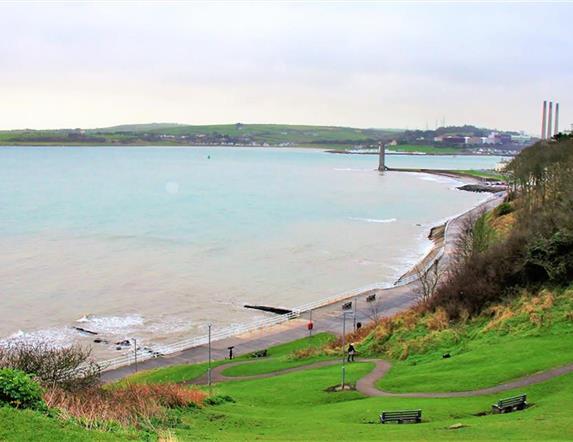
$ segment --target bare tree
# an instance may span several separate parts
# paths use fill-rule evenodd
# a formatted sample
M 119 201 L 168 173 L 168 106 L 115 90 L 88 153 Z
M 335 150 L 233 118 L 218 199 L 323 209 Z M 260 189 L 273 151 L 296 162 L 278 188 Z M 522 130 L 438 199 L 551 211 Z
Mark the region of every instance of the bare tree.
M 425 268 L 419 265 L 415 269 L 417 276 L 417 287 L 416 291 L 421 302 L 427 302 L 432 298 L 445 274 L 444 270 L 440 264 L 440 260 L 435 260 L 429 268 Z
M 382 305 L 381 301 L 377 300 L 372 301 L 368 302 L 368 308 L 366 313 L 369 320 L 373 322 L 378 322 L 382 315 L 383 308 Z

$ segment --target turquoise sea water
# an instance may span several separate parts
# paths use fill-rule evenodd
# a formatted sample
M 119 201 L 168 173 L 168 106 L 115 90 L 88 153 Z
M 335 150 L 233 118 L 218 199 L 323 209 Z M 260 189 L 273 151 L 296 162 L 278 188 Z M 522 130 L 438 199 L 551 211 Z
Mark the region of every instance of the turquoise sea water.
M 53 340 L 75 338 L 69 326 L 81 317 L 86 325 L 112 337 L 137 336 L 151 342 L 167 341 L 198 332 L 209 320 L 221 325 L 247 320 L 261 313 L 245 312 L 241 304 L 248 302 L 290 307 L 381 280 L 389 283 L 423 254 L 429 244 L 425 237 L 430 226 L 477 204 L 484 196 L 455 190 L 456 180 L 422 174 L 376 172 L 377 156 L 365 155 L 338 155 L 303 149 L 191 148 L 0 148 L 0 289 L 2 297 L 0 335 L 47 336 Z M 492 168 L 499 159 L 494 157 L 387 156 L 388 166 L 453 169 Z

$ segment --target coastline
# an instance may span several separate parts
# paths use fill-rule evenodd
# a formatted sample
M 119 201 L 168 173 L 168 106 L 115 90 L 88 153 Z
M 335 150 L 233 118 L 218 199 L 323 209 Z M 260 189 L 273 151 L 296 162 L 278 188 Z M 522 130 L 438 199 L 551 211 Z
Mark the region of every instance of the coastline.
M 373 294 L 381 316 L 389 316 L 408 308 L 417 302 L 416 268 L 420 266 L 429 266 L 437 259 L 444 260 L 446 267 L 455 251 L 455 240 L 459 230 L 459 223 L 472 213 L 485 209 L 491 209 L 503 201 L 504 195 L 496 194 L 488 197 L 472 208 L 451 218 L 444 224 L 430 228 L 433 243 L 432 248 L 391 286 L 380 283 L 348 291 L 343 294 L 293 308 L 291 313 L 270 317 L 257 323 L 245 324 L 233 331 L 222 330 L 212 336 L 213 357 L 225 358 L 228 346 L 236 347 L 235 354 L 239 355 L 258 350 L 272 344 L 285 343 L 308 335 L 306 327 L 307 321 L 312 317 L 317 332 L 324 331 L 340 334 L 340 313 L 343 305 L 351 300 L 358 305 L 367 305 L 369 299 Z M 207 336 L 200 336 L 183 341 L 171 346 L 171 350 L 159 355 L 139 357 L 139 368 L 156 368 L 174 364 L 204 362 L 206 357 Z M 133 373 L 134 354 L 130 353 L 104 362 L 104 380 L 113 381 Z M 354 316 L 364 323 L 372 319 L 370 315 L 357 309 Z
M 48 143 L 40 144 L 36 143 L 8 144 L 0 144 L 0 148 L 49 148 L 92 147 L 111 148 L 115 147 L 122 148 L 127 148 L 131 147 L 138 148 L 144 147 L 159 148 L 231 148 L 243 149 L 245 148 L 266 149 L 279 149 L 283 150 L 296 149 L 303 149 L 316 150 L 332 154 L 355 155 L 379 155 L 379 152 L 354 152 L 350 150 L 340 149 L 333 149 L 320 145 L 298 145 L 286 146 L 272 145 L 266 146 L 260 145 L 238 144 L 231 145 L 215 144 L 190 144 L 170 143 L 143 143 L 139 144 L 135 143 L 128 144 L 108 143 L 81 144 L 75 143 Z M 386 152 L 386 155 L 393 156 L 479 156 L 500 156 L 500 154 L 496 154 L 473 152 L 443 153 L 398 152 Z

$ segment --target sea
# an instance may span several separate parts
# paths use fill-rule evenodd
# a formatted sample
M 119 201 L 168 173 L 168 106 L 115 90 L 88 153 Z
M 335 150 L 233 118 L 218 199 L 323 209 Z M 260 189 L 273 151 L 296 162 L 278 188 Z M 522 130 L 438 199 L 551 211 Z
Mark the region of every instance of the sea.
M 432 247 L 427 237 L 430 228 L 480 203 L 485 195 L 458 190 L 462 180 L 422 173 L 377 172 L 377 155 L 346 155 L 301 148 L 191 147 L 0 147 L 0 342 L 45 341 L 57 347 L 92 340 L 74 326 L 95 332 L 110 343 L 96 345 L 95 352 L 113 354 L 115 341 L 134 338 L 153 348 L 205 333 L 208 322 L 219 328 L 267 317 L 268 313 L 245 309 L 245 303 L 290 308 L 374 283 L 390 285 Z M 455 169 L 491 169 L 501 158 L 490 156 L 387 155 L 387 166 L 398 168 Z

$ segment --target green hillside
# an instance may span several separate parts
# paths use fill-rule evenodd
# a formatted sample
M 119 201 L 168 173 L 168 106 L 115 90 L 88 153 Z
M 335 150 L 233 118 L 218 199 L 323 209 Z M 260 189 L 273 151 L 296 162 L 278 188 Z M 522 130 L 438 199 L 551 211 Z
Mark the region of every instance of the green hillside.
M 360 129 L 344 127 L 268 124 L 185 125 L 170 123 L 143 124 L 125 125 L 93 129 L 27 130 L 0 131 L 0 144 L 9 145 L 85 145 L 216 145 L 328 147 L 347 148 L 358 145 L 376 145 L 381 141 L 387 141 L 398 132 L 394 130 L 372 129 Z

